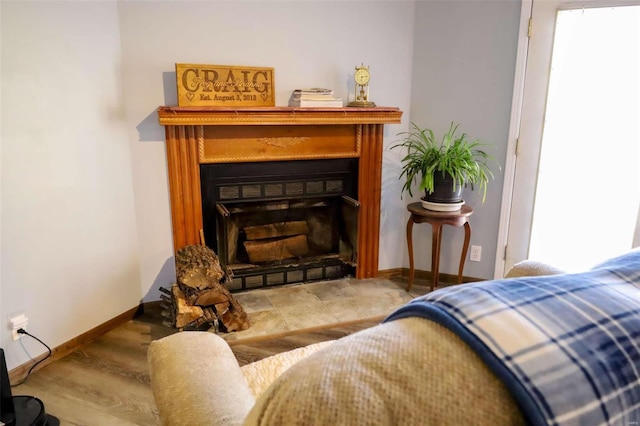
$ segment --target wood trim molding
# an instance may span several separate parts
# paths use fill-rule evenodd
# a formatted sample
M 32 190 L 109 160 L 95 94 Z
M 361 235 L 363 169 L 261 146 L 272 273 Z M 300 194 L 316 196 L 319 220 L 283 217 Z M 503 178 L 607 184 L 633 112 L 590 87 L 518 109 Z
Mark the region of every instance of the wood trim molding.
M 140 305 L 126 311 L 119 315 L 64 343 L 53 348 L 51 356 L 36 366 L 32 373 L 60 359 L 76 350 L 83 345 L 90 343 L 106 333 L 124 324 L 134 318 L 140 310 L 142 305 Z M 47 354 L 39 356 L 35 359 L 21 365 L 9 371 L 9 376 L 10 382 L 14 385 L 24 379 L 29 370 L 35 363 L 44 358 Z
M 378 271 L 380 216 L 381 185 L 382 149 L 383 140 L 382 135 L 383 126 L 379 124 L 360 125 L 363 140 L 362 153 L 360 159 L 358 180 L 359 184 L 359 191 L 358 195 L 360 203 L 358 242 L 358 252 L 356 278 L 365 278 L 374 277 Z
M 169 126 L 165 128 L 166 134 L 166 144 L 168 167 L 169 189 L 170 189 L 173 238 L 175 250 L 188 245 L 199 243 L 200 236 L 199 232 L 203 225 L 202 212 L 202 201 L 200 191 L 200 185 L 198 142 L 198 132 L 194 126 Z
M 378 271 L 378 276 L 389 279 L 401 277 L 404 278 L 409 276 L 409 268 L 396 268 L 392 269 Z M 458 275 L 439 273 L 439 281 L 448 285 L 458 285 Z M 432 275 L 430 271 L 419 270 L 415 270 L 415 278 L 425 280 L 430 282 L 432 278 Z M 463 276 L 463 283 L 485 281 L 488 279 L 467 276 Z
M 303 108 L 281 107 L 247 108 L 195 107 L 174 107 L 162 106 L 158 108 L 159 123 L 164 126 L 179 125 L 244 125 L 325 124 L 385 124 L 400 123 L 402 112 L 398 108 L 392 107 L 360 108 Z
M 265 127 L 256 125 L 238 126 L 221 125 L 217 126 L 195 126 L 202 130 L 203 137 L 198 139 L 200 164 L 277 161 L 287 161 L 313 159 L 356 158 L 360 156 L 361 150 L 361 132 L 357 131 L 358 125 L 335 124 L 337 125 L 282 125 Z

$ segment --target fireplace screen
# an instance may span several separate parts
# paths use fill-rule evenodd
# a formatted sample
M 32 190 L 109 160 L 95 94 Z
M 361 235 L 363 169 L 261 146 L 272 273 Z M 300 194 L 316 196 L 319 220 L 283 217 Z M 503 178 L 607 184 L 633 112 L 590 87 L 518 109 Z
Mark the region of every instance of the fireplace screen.
M 357 264 L 358 201 L 349 195 L 357 192 L 357 163 L 350 160 L 330 160 L 209 165 L 201 169 L 203 189 L 203 208 L 206 242 L 211 246 L 211 239 L 215 236 L 215 249 L 222 264 L 230 271 L 233 278 L 228 287 L 233 290 L 344 277 L 353 273 Z M 204 168 L 210 169 L 202 174 Z

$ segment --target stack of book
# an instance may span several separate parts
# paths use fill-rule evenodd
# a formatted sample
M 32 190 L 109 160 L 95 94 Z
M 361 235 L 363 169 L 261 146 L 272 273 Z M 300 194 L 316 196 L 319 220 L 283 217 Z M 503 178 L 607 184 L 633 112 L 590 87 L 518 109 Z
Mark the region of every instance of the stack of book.
M 343 99 L 334 97 L 333 90 L 322 88 L 310 88 L 308 89 L 297 89 L 293 91 L 289 100 L 289 107 L 343 107 Z

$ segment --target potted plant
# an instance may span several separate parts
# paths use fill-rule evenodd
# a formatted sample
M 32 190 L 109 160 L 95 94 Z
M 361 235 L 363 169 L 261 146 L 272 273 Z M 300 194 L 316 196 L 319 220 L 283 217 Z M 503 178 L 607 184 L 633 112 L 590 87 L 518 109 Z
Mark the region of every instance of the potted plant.
M 412 196 L 412 187 L 417 179 L 420 189 L 425 191 L 424 201 L 435 203 L 462 203 L 462 190 L 467 183 L 477 186 L 482 195 L 482 202 L 485 201 L 488 182 L 494 177 L 487 163 L 494 158 L 481 149 L 485 144 L 477 140 L 469 140 L 467 134 L 456 135 L 459 126 L 452 123 L 440 142 L 436 138 L 434 132 L 430 129 L 424 129 L 413 123 L 411 131 L 399 133 L 403 138 L 390 148 L 405 148 L 407 152 L 406 156 L 402 159 L 402 172 L 399 178 L 406 177 L 402 192 L 407 191 Z

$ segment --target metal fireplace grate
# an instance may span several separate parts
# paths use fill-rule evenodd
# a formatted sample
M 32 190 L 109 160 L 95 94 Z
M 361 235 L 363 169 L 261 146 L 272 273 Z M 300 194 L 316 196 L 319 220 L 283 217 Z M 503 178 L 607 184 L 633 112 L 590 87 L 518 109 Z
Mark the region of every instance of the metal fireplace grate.
M 353 268 L 338 257 L 314 260 L 310 259 L 300 262 L 275 266 L 261 267 L 247 267 L 230 265 L 234 275 L 232 281 L 226 284 L 230 291 L 234 291 L 294 283 L 327 280 L 340 278 L 354 273 Z
M 216 187 L 217 195 L 218 200 L 226 202 L 236 201 L 269 200 L 288 198 L 305 197 L 334 196 L 343 194 L 348 176 L 343 177 L 323 180 L 306 181 L 304 180 L 296 180 L 277 182 L 251 182 L 231 185 L 225 184 L 221 184 Z

